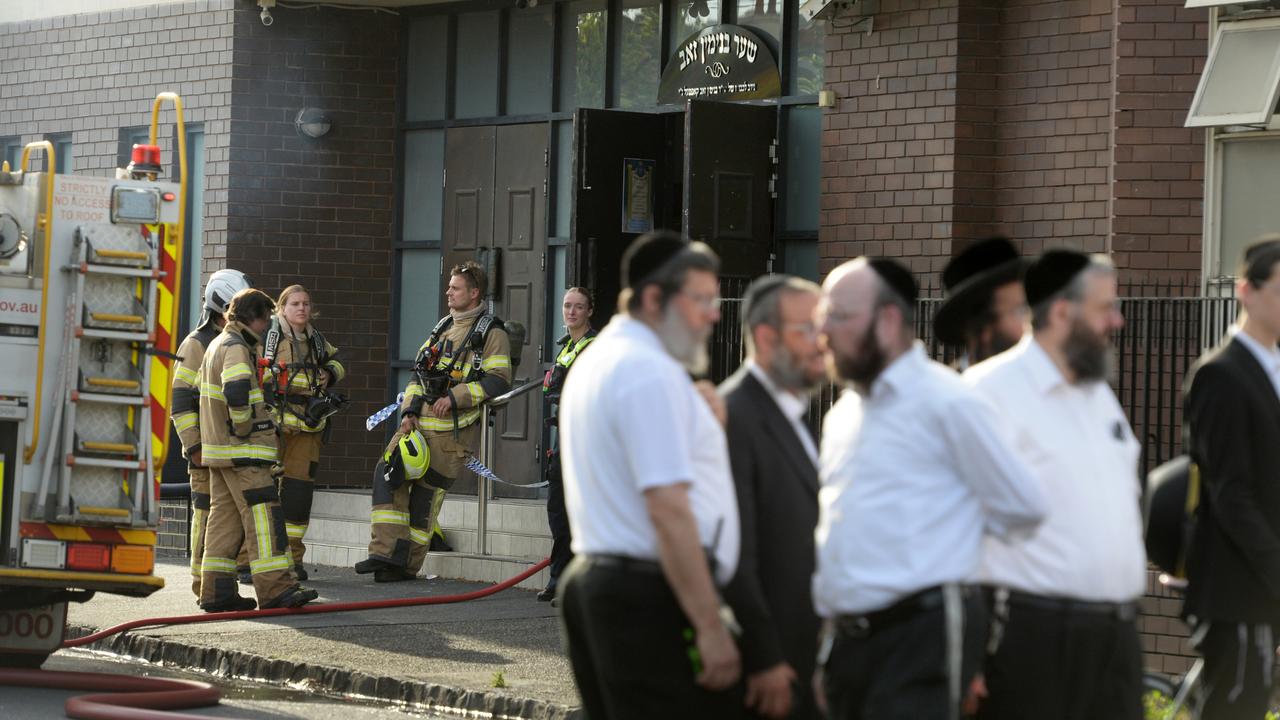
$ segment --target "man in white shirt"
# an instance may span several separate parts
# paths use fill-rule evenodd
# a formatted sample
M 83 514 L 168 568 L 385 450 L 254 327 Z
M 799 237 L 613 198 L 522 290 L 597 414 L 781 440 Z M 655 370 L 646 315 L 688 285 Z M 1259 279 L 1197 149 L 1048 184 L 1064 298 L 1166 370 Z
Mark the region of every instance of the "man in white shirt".
M 1032 310 L 1032 333 L 1009 351 L 967 370 L 963 379 L 997 406 L 1015 429 L 1015 445 L 1048 500 L 1049 515 L 1033 537 L 1017 544 L 986 541 L 980 581 L 994 588 L 993 651 L 984 668 L 989 697 L 982 704 L 981 717 L 999 720 L 1027 717 L 1032 708 L 1054 708 L 1053 716 L 1067 720 L 1141 719 L 1141 651 L 1135 624 L 1136 602 L 1145 590 L 1145 558 L 1139 500 L 1139 445 L 1118 402 L 1107 383 L 1110 334 L 1122 326 L 1114 269 L 1105 257 L 1052 249 L 1029 266 L 1024 283 Z
M 709 247 L 663 231 L 642 236 L 624 253 L 622 273 L 626 286 L 618 302 L 624 311 L 613 318 L 567 378 L 561 400 L 560 423 L 565 494 L 576 557 L 564 572 L 560 597 L 565 642 L 586 714 L 591 720 L 731 717 L 741 712 L 740 698 L 731 689 L 740 676 L 740 658 L 717 592 L 735 573 L 739 550 L 739 522 L 723 429 L 688 374 L 704 372 L 708 363 L 707 342 L 719 315 L 718 260 Z
M 809 280 L 783 275 L 767 275 L 750 284 L 742 298 L 742 323 L 747 355 L 742 367 L 719 387 L 727 409 L 726 431 L 741 521 L 742 543 L 739 571 L 727 595 L 744 630 L 741 644 L 746 678 L 746 703 L 753 717 L 816 719 L 818 715 L 809 681 L 814 671 L 819 626 L 809 587 L 814 568 L 814 530 L 817 520 L 817 444 L 805 420 L 809 407 L 809 394 L 824 378 L 825 366 L 813 318 L 821 289 Z
M 871 718 L 955 718 L 960 711 L 961 692 L 975 672 L 985 635 L 981 597 L 964 585 L 977 570 L 984 533 L 1008 539 L 1024 536 L 1035 528 L 1045 512 L 1043 498 L 1009 444 L 1010 432 L 994 409 L 948 368 L 929 359 L 914 335 L 916 284 L 909 271 L 893 261 L 861 258 L 841 265 L 827 278 L 817 316 L 835 378 L 852 385 L 826 416 L 821 447 L 821 482 L 814 598 L 818 614 L 829 620 L 821 683 L 832 720 Z

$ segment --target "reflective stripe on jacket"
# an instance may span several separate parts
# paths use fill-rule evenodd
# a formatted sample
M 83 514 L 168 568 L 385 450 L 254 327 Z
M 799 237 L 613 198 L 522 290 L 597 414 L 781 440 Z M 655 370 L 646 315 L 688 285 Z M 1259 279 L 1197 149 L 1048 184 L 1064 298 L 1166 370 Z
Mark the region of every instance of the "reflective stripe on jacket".
M 200 429 L 202 458 L 205 465 L 216 467 L 275 464 L 278 457 L 276 427 L 269 414 L 258 380 L 256 346 L 259 339 L 242 324 L 229 321 L 224 329 L 207 348 L 200 370 Z

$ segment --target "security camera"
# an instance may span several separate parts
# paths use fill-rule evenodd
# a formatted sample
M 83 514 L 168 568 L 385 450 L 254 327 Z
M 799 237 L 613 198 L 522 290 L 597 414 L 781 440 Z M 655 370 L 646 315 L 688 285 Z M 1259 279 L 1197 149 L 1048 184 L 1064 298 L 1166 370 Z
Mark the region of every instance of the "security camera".
M 270 9 L 276 5 L 276 0 L 257 0 L 257 4 L 261 7 L 260 20 L 264 26 L 271 26 L 274 21 Z

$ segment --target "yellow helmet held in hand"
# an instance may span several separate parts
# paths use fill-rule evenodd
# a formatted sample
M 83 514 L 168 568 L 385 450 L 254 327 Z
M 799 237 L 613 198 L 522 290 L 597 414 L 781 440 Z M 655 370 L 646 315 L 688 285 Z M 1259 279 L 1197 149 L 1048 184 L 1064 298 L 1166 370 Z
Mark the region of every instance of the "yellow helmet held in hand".
M 430 464 L 430 453 L 428 445 L 419 431 L 415 429 L 402 437 L 397 444 L 399 459 L 407 479 L 411 481 L 419 479 L 425 475 Z M 390 449 L 384 459 L 390 466 L 393 460 Z

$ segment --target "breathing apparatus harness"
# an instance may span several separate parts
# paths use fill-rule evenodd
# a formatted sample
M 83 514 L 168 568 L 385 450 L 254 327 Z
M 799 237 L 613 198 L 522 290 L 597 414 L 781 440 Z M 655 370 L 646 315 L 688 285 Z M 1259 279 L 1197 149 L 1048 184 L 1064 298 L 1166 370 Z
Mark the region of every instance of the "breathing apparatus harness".
M 330 390 L 319 381 L 319 372 L 330 358 L 327 352 L 328 345 L 323 336 L 313 326 L 306 340 L 307 351 L 304 362 L 284 363 L 277 360 L 281 340 L 283 333 L 279 316 L 273 314 L 270 327 L 265 336 L 263 356 L 259 362 L 262 371 L 261 384 L 266 404 L 278 413 L 282 425 L 287 403 L 300 404 L 304 406 L 303 412 L 297 414 L 307 427 L 316 428 L 326 419 L 344 408 L 349 403 L 345 395 Z M 312 394 L 308 396 L 291 395 L 289 391 L 293 378 L 302 373 L 306 378 Z M 290 337 L 295 337 L 290 326 Z
M 424 391 L 421 403 L 412 403 L 408 411 L 420 416 L 424 405 L 432 404 L 449 393 L 452 388 L 459 385 L 482 380 L 487 373 L 483 368 L 484 350 L 488 335 L 493 329 L 506 329 L 503 321 L 487 310 L 477 318 L 462 347 L 455 352 L 450 342 L 448 348 L 438 341 L 452 326 L 455 321 L 451 312 L 439 320 L 416 356 L 413 371 Z M 458 362 L 464 350 L 470 348 L 471 358 L 469 372 L 458 367 Z M 452 408 L 453 432 L 455 439 L 459 433 L 457 408 Z M 440 367 L 441 358 L 446 351 L 453 353 L 449 363 L 444 367 Z

